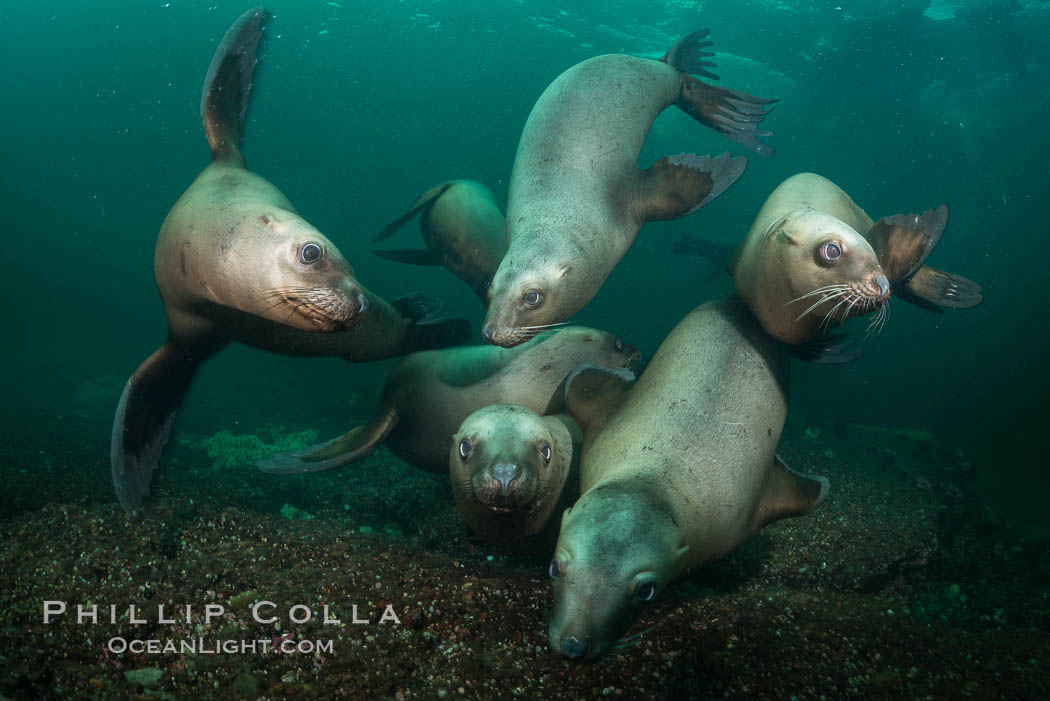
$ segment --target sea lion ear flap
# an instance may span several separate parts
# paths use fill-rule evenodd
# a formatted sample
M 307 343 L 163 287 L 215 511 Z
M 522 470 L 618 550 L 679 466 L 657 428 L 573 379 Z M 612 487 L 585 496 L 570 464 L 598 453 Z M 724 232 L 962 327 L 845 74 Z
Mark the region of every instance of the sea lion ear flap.
M 627 392 L 636 381 L 634 373 L 625 368 L 603 368 L 592 365 L 581 365 L 572 372 L 566 381 L 565 400 L 567 411 L 583 430 L 585 438 L 597 432 L 605 422 L 609 415 L 624 403 Z
M 884 218 L 876 222 L 866 237 L 877 254 L 880 265 L 892 284 L 906 280 L 918 270 L 938 243 L 945 229 L 948 217 L 947 207 L 943 204 L 935 209 L 929 209 L 921 215 L 915 214 L 901 214 Z
M 574 420 L 566 414 L 559 414 L 543 418 L 554 440 L 554 450 L 560 467 L 567 475 L 575 463 L 582 446 L 582 432 Z
M 755 531 L 772 522 L 784 518 L 803 515 L 819 504 L 825 497 L 830 487 L 830 482 L 825 477 L 798 473 L 788 467 L 778 453 L 769 472 L 755 517 Z

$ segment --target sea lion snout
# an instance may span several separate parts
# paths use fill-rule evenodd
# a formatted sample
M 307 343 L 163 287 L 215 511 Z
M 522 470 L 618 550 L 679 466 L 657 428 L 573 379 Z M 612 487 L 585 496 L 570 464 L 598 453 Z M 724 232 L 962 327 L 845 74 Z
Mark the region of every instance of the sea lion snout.
M 586 639 L 582 641 L 574 636 L 570 636 L 563 639 L 561 645 L 561 652 L 566 658 L 574 660 L 584 658 L 589 650 L 589 643 Z
M 504 462 L 500 462 L 493 465 L 491 469 L 492 478 L 498 482 L 500 486 L 502 496 L 507 498 L 510 484 L 519 477 L 521 471 L 517 464 Z

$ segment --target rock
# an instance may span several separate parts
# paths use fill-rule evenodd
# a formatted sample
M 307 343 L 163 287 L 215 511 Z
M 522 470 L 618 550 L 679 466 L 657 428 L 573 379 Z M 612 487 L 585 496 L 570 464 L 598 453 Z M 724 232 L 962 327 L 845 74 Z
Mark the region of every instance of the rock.
M 124 677 L 129 683 L 139 685 L 146 687 L 154 685 L 159 681 L 162 675 L 162 670 L 156 667 L 149 667 L 145 668 L 126 671 Z

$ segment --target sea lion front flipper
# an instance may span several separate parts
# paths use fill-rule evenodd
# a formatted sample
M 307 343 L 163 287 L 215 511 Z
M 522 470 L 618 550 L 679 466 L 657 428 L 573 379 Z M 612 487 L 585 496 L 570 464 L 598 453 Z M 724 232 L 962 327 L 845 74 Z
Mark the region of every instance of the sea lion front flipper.
M 644 184 L 635 205 L 641 224 L 648 221 L 673 219 L 691 214 L 719 196 L 741 176 L 746 168 L 747 160 L 745 156 L 731 157 L 727 152 L 715 157 L 685 153 L 661 158 L 643 173 Z
M 710 262 L 715 266 L 705 279 L 703 284 L 708 284 L 722 275 L 731 275 L 731 264 L 735 253 L 740 243 L 685 234 L 681 238 L 673 244 L 673 252 L 680 254 L 693 254 Z
M 198 368 L 208 354 L 196 356 L 168 341 L 139 366 L 129 380 L 121 396 L 115 415 L 111 440 L 111 473 L 116 495 L 128 516 L 137 516 L 144 497 L 150 493 L 151 478 L 167 442 L 177 409 Z
M 336 438 L 298 451 L 276 454 L 256 462 L 256 468 L 269 474 L 296 474 L 323 471 L 355 462 L 371 455 L 397 424 L 397 415 L 392 411 L 385 411 L 367 423 L 356 427 Z
M 777 453 L 766 481 L 755 516 L 755 531 L 772 522 L 783 518 L 800 516 L 808 512 L 824 499 L 830 487 L 828 479 L 822 476 L 804 474 L 793 471 Z
M 610 416 L 625 401 L 627 392 L 637 380 L 635 374 L 626 368 L 604 368 L 592 365 L 580 365 L 566 379 L 565 400 L 566 410 L 583 431 L 585 440 L 597 434 Z
M 896 294 L 903 299 L 927 308 L 929 304 L 952 308 L 970 308 L 980 303 L 983 299 L 981 286 L 966 278 L 939 270 L 927 265 L 922 265 L 904 284 L 894 288 Z
M 408 264 L 420 266 L 435 266 L 442 265 L 442 261 L 431 251 L 427 249 L 372 249 L 372 253 L 378 257 L 388 260 Z
M 261 6 L 244 12 L 229 28 L 218 46 L 207 71 L 201 102 L 201 115 L 213 160 L 233 160 L 244 164 L 240 151 L 244 121 L 248 106 L 258 46 L 261 38 L 261 24 L 267 13 Z
M 454 181 L 448 181 L 432 188 L 419 195 L 410 207 L 407 212 L 397 219 L 383 227 L 377 235 L 373 238 L 373 242 L 377 242 L 385 239 L 394 233 L 415 216 L 428 204 L 440 196 L 454 184 Z
M 416 322 L 424 322 L 434 320 L 444 311 L 445 305 L 424 292 L 419 291 L 406 294 L 391 301 L 391 306 L 402 316 Z
M 900 214 L 884 218 L 875 223 L 866 237 L 877 254 L 879 263 L 892 285 L 904 281 L 914 274 L 925 261 L 938 243 L 946 227 L 948 216 L 947 206 L 943 204 L 935 209 L 930 209 L 921 214 Z
M 853 339 L 844 333 L 832 333 L 817 338 L 806 343 L 788 346 L 788 351 L 794 358 L 807 362 L 819 364 L 841 364 L 851 362 L 862 356 L 865 351 L 861 348 L 848 349 L 853 343 Z
M 445 308 L 444 304 L 422 292 L 414 292 L 395 299 L 390 304 L 402 316 L 412 321 L 405 352 L 444 348 L 456 345 L 468 339 L 473 334 L 469 320 L 462 318 L 443 318 L 439 317 Z

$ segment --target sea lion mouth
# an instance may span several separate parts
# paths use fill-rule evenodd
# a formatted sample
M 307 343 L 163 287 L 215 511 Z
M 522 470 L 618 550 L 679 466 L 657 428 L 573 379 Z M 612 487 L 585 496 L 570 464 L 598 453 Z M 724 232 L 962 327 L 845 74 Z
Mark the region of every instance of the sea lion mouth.
M 361 321 L 369 305 L 367 296 L 360 292 L 353 297 L 335 290 L 324 288 L 283 288 L 272 292 L 268 296 L 278 298 L 278 304 L 290 309 L 284 323 L 299 326 L 291 321 L 293 317 L 307 321 L 320 332 L 334 332 L 347 330 Z
M 531 329 L 527 327 L 494 327 L 490 325 L 485 327 L 482 331 L 482 335 L 485 341 L 493 345 L 508 348 L 519 345 L 533 338 L 539 333 L 539 329 Z

